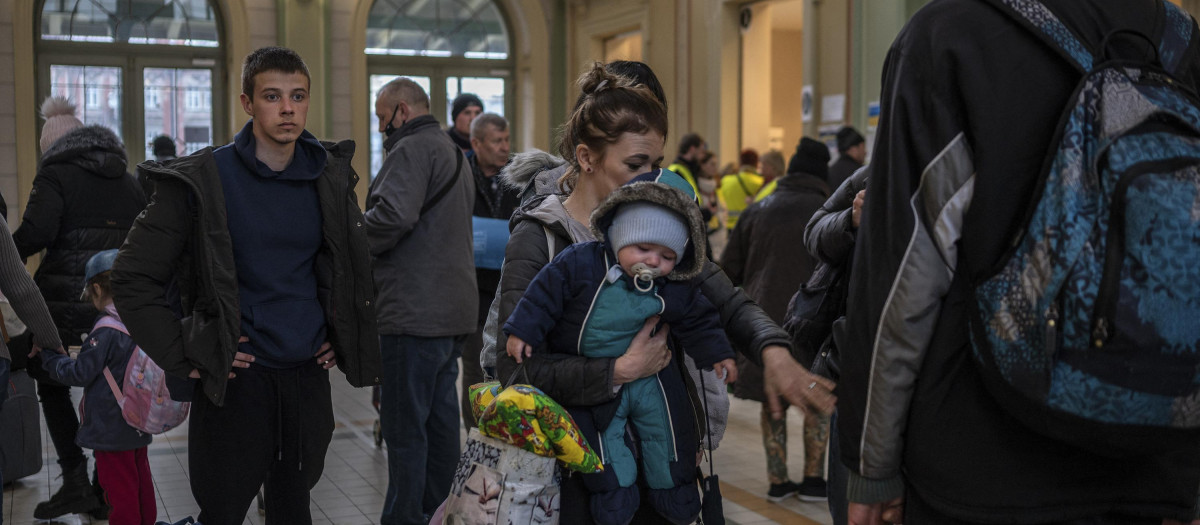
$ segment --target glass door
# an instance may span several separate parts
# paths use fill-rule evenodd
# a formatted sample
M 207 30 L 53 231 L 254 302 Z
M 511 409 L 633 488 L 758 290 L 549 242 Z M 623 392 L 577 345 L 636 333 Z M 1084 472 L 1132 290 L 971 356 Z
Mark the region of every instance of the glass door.
M 213 76 L 212 71 L 208 69 L 144 67 L 143 72 L 144 106 L 143 111 L 145 158 L 153 159 L 152 140 L 161 134 L 170 137 L 176 144 L 175 156 L 186 155 L 213 144 L 213 112 L 212 108 Z
M 213 80 L 221 78 L 219 65 L 197 64 L 197 60 L 181 57 L 111 57 L 85 53 L 77 56 L 50 54 L 40 57 L 39 102 L 49 95 L 60 95 L 68 98 L 77 106 L 77 116 L 86 124 L 100 124 L 112 129 L 121 139 L 125 147 L 129 169 L 132 173 L 137 163 L 153 157 L 150 144 L 157 135 L 167 135 L 175 141 L 177 156 L 186 155 L 213 144 L 225 142 L 227 134 L 221 127 L 224 121 L 222 112 L 212 109 L 222 107 L 222 96 Z
M 447 125 L 452 122 L 451 113 L 451 102 L 461 93 L 472 93 L 478 96 L 483 103 L 485 112 L 494 113 L 505 117 L 505 79 L 500 77 L 491 77 L 451 76 L 446 78 L 446 121 Z
M 98 124 L 109 128 L 122 138 L 123 126 L 123 72 L 121 67 L 83 65 L 51 64 L 50 69 L 49 95 L 63 96 L 76 105 L 76 116 L 87 125 Z

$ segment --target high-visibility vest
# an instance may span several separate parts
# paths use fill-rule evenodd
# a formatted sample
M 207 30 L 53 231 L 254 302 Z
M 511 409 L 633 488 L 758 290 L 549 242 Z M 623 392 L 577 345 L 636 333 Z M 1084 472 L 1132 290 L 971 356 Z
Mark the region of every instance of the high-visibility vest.
M 754 200 L 754 202 L 758 202 L 762 200 L 771 194 L 776 190 L 777 187 L 778 177 L 767 184 L 759 191 Z
M 743 171 L 734 175 L 728 175 L 722 178 L 719 191 L 723 198 L 726 206 L 728 215 L 727 228 L 733 230 L 741 213 L 754 199 L 763 185 L 763 178 L 758 174 L 752 171 Z
M 700 193 L 696 180 L 689 167 L 683 163 L 677 162 L 670 165 L 667 169 L 679 175 L 691 185 L 693 189 L 693 194 L 698 197 Z M 697 198 L 697 199 L 699 203 L 699 198 Z

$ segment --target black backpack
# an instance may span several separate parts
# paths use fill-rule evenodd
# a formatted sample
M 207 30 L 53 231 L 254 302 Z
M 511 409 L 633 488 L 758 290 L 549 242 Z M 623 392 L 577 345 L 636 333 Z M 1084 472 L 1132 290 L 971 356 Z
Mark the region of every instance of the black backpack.
M 995 5 L 1044 41 L 1080 72 L 1080 83 L 1066 107 L 1020 236 L 991 276 L 973 285 L 971 332 L 973 354 L 994 397 L 1016 418 L 1039 432 L 1098 453 L 1119 457 L 1193 444 L 1200 438 L 1200 168 L 1200 98 L 1172 75 L 1185 65 L 1194 26 L 1192 18 L 1168 1 L 1157 2 L 1163 34 L 1159 42 L 1128 28 L 1111 31 L 1099 44 L 1083 41 L 1037 0 L 991 0 Z M 1108 51 L 1115 48 L 1145 51 L 1152 59 L 1112 59 Z
M 848 257 L 841 265 L 832 265 L 822 261 L 818 263 L 811 276 L 790 299 L 783 326 L 790 336 L 799 362 L 808 367 L 811 372 L 835 380 L 839 377 L 834 336 L 834 326 L 846 316 L 849 279 L 852 257 Z

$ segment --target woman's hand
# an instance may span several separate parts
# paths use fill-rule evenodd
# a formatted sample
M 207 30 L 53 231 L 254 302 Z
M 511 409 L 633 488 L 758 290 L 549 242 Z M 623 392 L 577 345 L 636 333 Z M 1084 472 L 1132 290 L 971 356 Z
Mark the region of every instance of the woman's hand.
M 667 336 L 670 327 L 663 325 L 655 334 L 651 335 L 659 321 L 659 316 L 652 316 L 646 320 L 642 328 L 632 341 L 626 353 L 617 359 L 614 366 L 613 379 L 614 385 L 619 385 L 656 374 L 670 363 L 671 353 L 666 346 Z
M 723 380 L 725 384 L 730 384 L 736 381 L 738 376 L 738 372 L 735 360 L 731 358 L 720 361 L 712 366 L 717 377 Z
M 774 419 L 779 420 L 783 415 L 783 408 L 779 401 L 780 395 L 791 404 L 799 407 L 807 414 L 814 410 L 822 414 L 830 414 L 833 410 L 837 398 L 832 393 L 835 384 L 828 379 L 811 373 L 793 359 L 786 347 L 774 345 L 765 348 L 762 353 L 762 363 L 764 371 L 764 386 L 768 407 Z
M 518 364 L 522 363 L 523 358 L 531 357 L 532 351 L 532 347 L 515 335 L 509 335 L 507 340 L 506 349 L 507 354 L 514 359 L 515 359 Z

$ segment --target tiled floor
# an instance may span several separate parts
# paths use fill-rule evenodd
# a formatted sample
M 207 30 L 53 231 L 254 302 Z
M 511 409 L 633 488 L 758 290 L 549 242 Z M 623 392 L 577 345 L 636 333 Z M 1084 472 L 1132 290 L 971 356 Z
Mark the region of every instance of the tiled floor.
M 322 478 L 311 494 L 311 508 L 315 524 L 362 525 L 377 524 L 387 481 L 385 452 L 374 445 L 373 424 L 376 418 L 368 389 L 353 389 L 336 372 L 332 377 L 336 427 Z M 729 522 L 742 525 L 774 523 L 819 524 L 829 525 L 831 521 L 825 503 L 805 503 L 793 498 L 777 504 L 766 502 L 763 498 L 768 487 L 759 424 L 759 404 L 733 399 L 729 427 L 715 457 L 715 469 L 721 480 L 725 514 Z M 187 426 L 157 437 L 147 452 L 158 495 L 159 520 L 171 522 L 199 513 L 190 493 L 187 470 Z M 91 520 L 87 516 L 70 515 L 51 521 L 32 520 L 32 511 L 37 502 L 45 500 L 60 484 L 53 448 L 44 434 L 45 467 L 39 474 L 16 481 L 4 488 L 4 524 L 23 525 L 35 523 L 71 525 L 108 522 Z M 793 479 L 802 477 L 802 416 L 794 409 L 789 413 L 788 430 L 794 450 L 789 465 Z M 264 518 L 252 510 L 244 523 L 256 525 L 264 523 Z M 73 389 L 77 397 L 81 389 Z

